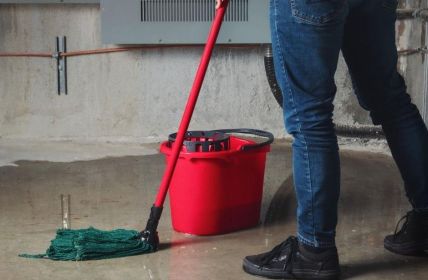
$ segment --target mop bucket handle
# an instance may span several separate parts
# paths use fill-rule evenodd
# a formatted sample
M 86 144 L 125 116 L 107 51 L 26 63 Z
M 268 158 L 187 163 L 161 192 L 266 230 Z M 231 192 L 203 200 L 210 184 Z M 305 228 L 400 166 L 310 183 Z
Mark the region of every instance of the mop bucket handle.
M 256 149 L 272 144 L 274 141 L 274 137 L 272 133 L 266 131 L 254 129 L 242 128 L 238 128 L 240 129 L 223 129 L 215 130 L 216 132 L 225 133 L 232 133 L 247 134 L 267 138 L 267 140 L 263 142 L 260 143 L 243 145 L 241 148 L 241 151 L 247 151 Z

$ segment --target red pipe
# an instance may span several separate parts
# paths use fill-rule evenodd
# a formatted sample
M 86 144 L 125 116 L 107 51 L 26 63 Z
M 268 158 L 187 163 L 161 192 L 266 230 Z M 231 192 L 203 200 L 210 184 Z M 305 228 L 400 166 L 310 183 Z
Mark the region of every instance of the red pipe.
M 118 52 L 122 52 L 136 50 L 149 49 L 170 48 L 188 47 L 193 45 L 187 45 L 181 44 L 179 45 L 166 45 L 162 46 L 156 45 L 150 46 L 144 45 L 146 46 L 132 46 L 126 47 L 106 48 L 89 50 L 85 50 L 71 51 L 58 54 L 65 57 L 76 56 L 88 55 L 101 54 Z
M 220 30 L 229 0 L 225 0 L 216 11 L 216 15 L 209 34 L 208 38 L 196 75 L 181 121 L 179 127 L 176 139 L 173 145 L 171 155 L 165 170 L 159 189 L 154 205 L 156 207 L 162 207 L 164 203 L 172 177 L 184 139 L 187 130 L 193 113 L 208 66 L 212 53 L 215 44 Z
M 104 54 L 109 53 L 130 51 L 142 49 L 150 49 L 173 48 L 194 47 L 198 47 L 198 45 L 192 44 L 181 44 L 177 45 L 156 45 L 134 46 L 126 47 L 106 48 L 87 50 L 81 50 L 58 53 L 58 56 L 63 57 L 68 57 L 89 55 Z M 42 52 L 38 53 L 34 52 L 0 52 L 0 57 L 31 57 L 52 58 L 56 58 L 56 53 L 46 52 Z M 424 53 L 427 51 L 426 48 L 414 48 L 410 49 L 397 50 L 399 55 L 404 56 L 420 53 Z M 224 47 L 230 49 L 240 49 L 253 48 L 259 46 L 255 44 L 242 44 L 240 45 L 218 45 L 218 47 Z
M 130 51 L 144 49 L 150 49 L 173 48 L 193 47 L 197 47 L 200 45 L 190 44 L 178 44 L 176 45 L 156 45 L 134 46 L 124 47 L 106 48 L 87 50 L 81 50 L 64 52 L 56 54 L 60 57 L 66 57 L 79 56 L 100 54 L 104 54 L 109 53 Z M 56 53 L 44 52 L 37 53 L 33 52 L 0 52 L 0 57 L 38 57 L 55 58 Z M 219 47 L 224 47 L 232 49 L 238 49 L 253 48 L 258 45 L 250 44 L 242 44 L 234 46 L 230 45 L 219 45 Z
M 0 57 L 45 57 L 52 58 L 53 56 L 53 54 L 52 53 L 44 52 L 38 53 L 20 52 L 6 52 L 4 53 L 0 53 Z

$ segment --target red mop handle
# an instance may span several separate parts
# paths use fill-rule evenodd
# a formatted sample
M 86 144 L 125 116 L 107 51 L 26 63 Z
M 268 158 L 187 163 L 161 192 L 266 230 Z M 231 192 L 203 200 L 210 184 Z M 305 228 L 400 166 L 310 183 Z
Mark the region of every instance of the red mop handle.
M 162 207 L 164 203 L 166 196 L 178 158 L 183 144 L 184 138 L 188 128 L 204 79 L 212 53 L 215 44 L 222 24 L 223 20 L 229 1 L 230 0 L 223 0 L 216 12 L 216 13 L 204 50 L 189 97 L 181 120 L 176 138 L 172 148 L 172 152 L 164 173 L 159 189 L 154 205 L 156 207 Z

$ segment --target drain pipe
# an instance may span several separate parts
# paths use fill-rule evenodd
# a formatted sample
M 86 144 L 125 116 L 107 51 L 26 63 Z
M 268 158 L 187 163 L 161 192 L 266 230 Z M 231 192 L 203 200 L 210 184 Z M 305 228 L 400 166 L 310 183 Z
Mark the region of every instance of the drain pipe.
M 384 138 L 384 134 L 381 127 L 373 126 L 356 126 L 336 124 L 335 126 L 336 134 L 339 136 L 361 138 Z M 273 95 L 275 99 L 281 108 L 283 103 L 282 93 L 277 81 L 275 74 L 274 66 L 273 55 L 271 44 L 267 44 L 265 51 L 264 60 L 266 74 L 269 85 Z M 428 80 L 428 69 L 426 77 Z
M 424 57 L 425 58 L 424 63 L 424 80 L 423 99 L 423 118 L 425 122 L 425 123 L 428 127 L 428 52 L 425 52 Z M 426 21 L 425 24 L 425 45 L 428 50 L 428 21 Z

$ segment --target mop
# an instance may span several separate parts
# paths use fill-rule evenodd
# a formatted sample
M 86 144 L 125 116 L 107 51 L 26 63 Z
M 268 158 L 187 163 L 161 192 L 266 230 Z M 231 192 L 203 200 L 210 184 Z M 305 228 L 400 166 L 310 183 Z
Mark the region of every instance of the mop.
M 157 196 L 150 213 L 145 230 L 141 232 L 134 230 L 119 229 L 110 231 L 99 230 L 91 227 L 86 229 L 61 229 L 57 230 L 56 237 L 52 241 L 46 253 L 33 255 L 29 254 L 21 254 L 20 257 L 33 258 L 45 258 L 53 260 L 72 261 L 70 260 L 78 261 L 114 258 L 154 252 L 158 249 L 159 241 L 157 229 L 166 196 L 185 136 L 187 130 L 192 116 L 214 47 L 216 41 L 220 30 L 229 0 L 224 0 L 217 9 L 195 78 L 179 127 L 175 142 L 172 149 L 171 158 L 167 165 L 161 181 Z

